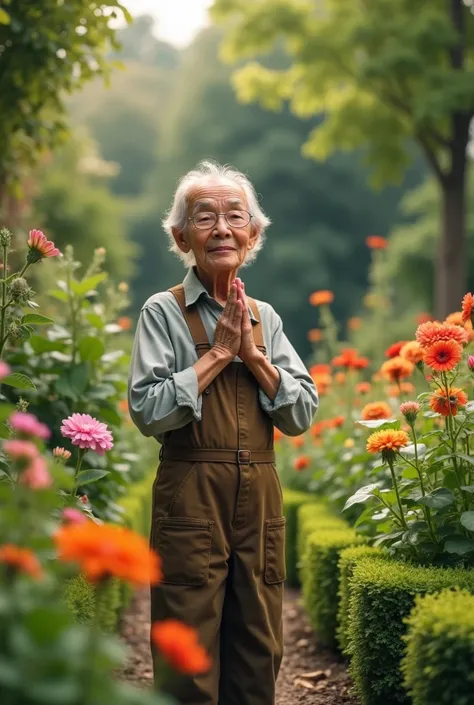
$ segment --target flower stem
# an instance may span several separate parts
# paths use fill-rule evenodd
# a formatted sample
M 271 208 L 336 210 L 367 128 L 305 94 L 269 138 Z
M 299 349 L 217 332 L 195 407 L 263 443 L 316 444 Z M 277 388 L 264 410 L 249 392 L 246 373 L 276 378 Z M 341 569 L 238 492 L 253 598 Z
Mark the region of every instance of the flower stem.
M 77 486 L 77 479 L 82 465 L 83 459 L 86 453 L 86 449 L 80 449 L 78 453 L 78 459 L 77 464 L 75 469 L 74 478 L 75 483 L 74 486 L 74 490 L 73 495 L 76 496 L 78 487 Z
M 6 278 L 7 274 L 8 254 L 8 250 L 7 246 L 3 246 L 3 267 L 1 300 L 2 302 L 1 306 L 0 319 L 0 354 L 1 356 L 6 339 L 5 333 L 6 311 L 5 303 L 6 299 Z
M 390 470 L 392 478 L 393 485 L 396 495 L 398 505 L 400 512 L 401 522 L 405 529 L 408 529 L 404 515 L 398 488 L 398 484 L 397 482 L 393 465 L 393 458 L 388 454 L 387 460 Z

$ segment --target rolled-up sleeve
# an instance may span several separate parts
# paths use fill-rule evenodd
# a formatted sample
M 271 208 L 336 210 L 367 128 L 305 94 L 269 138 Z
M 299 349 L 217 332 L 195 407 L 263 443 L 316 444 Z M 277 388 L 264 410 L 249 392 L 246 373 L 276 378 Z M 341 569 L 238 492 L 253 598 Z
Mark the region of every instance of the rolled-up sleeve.
M 259 398 L 263 409 L 272 418 L 274 425 L 287 435 L 294 436 L 304 433 L 310 426 L 318 407 L 318 394 L 314 383 L 303 362 L 283 331 L 283 325 L 280 316 L 272 309 L 273 319 L 273 329 L 271 353 L 271 361 L 280 374 L 280 386 L 273 402 L 260 387 L 259 392 Z
M 197 374 L 192 366 L 180 371 L 175 371 L 175 354 L 168 332 L 166 320 L 162 313 L 151 306 L 143 308 L 140 315 L 134 340 L 128 384 L 128 400 L 130 417 L 144 436 L 156 436 L 184 426 L 190 422 L 200 420 L 202 411 L 202 396 L 198 394 L 198 385 Z

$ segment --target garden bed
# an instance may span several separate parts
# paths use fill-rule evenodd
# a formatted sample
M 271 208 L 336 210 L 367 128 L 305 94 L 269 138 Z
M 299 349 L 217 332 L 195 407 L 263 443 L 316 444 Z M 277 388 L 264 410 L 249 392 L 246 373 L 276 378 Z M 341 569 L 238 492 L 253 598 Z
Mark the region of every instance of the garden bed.
M 276 705 L 355 705 L 357 701 L 350 693 L 352 684 L 343 661 L 332 652 L 319 646 L 300 603 L 299 591 L 288 589 L 285 594 L 284 611 L 284 626 L 285 654 L 277 685 Z M 122 622 L 121 635 L 130 648 L 130 654 L 121 674 L 122 678 L 132 684 L 141 687 L 150 687 L 152 683 L 152 670 L 148 639 L 149 625 L 149 594 L 147 589 L 136 593 L 130 607 L 125 614 Z

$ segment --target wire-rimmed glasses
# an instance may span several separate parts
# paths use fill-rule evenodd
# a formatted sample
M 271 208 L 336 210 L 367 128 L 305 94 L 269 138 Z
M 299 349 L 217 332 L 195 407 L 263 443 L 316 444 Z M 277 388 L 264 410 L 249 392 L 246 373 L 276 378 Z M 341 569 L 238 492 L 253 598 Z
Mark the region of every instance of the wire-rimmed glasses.
M 246 227 L 250 222 L 253 216 L 248 211 L 242 210 L 231 210 L 225 213 L 207 212 L 199 212 L 194 216 L 189 218 L 188 220 L 194 223 L 195 227 L 199 229 L 213 229 L 218 221 L 219 216 L 223 216 L 229 226 L 237 229 Z

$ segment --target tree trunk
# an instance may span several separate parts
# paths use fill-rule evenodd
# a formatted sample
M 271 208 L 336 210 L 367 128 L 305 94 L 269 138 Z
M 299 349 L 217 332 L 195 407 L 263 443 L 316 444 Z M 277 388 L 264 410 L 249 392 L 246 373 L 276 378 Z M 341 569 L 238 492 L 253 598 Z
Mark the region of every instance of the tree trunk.
M 462 298 L 466 292 L 468 267 L 467 258 L 466 207 L 466 157 L 467 135 L 465 140 L 458 134 L 457 145 L 453 148 L 451 170 L 441 184 L 442 198 L 442 230 L 437 255 L 435 285 L 435 315 L 440 320 L 444 320 L 449 314 L 460 310 Z

